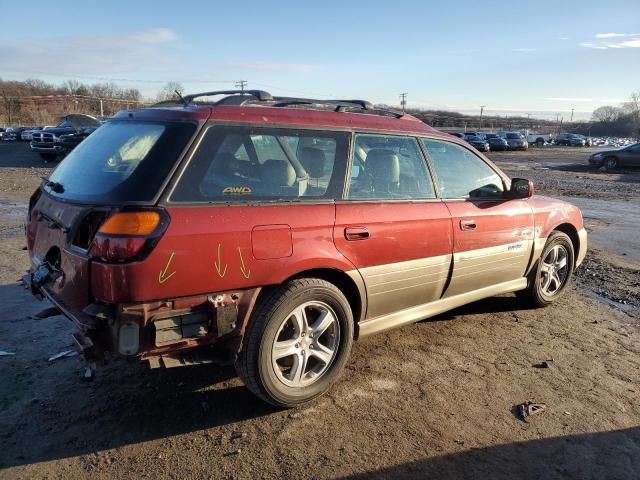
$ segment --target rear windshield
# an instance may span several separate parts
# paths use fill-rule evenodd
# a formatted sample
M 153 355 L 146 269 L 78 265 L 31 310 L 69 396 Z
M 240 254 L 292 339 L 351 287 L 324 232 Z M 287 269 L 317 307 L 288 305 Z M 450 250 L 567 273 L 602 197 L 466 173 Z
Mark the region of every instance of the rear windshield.
M 196 123 L 162 123 L 150 122 L 112 121 L 100 127 L 77 146 L 60 164 L 50 176 L 49 180 L 61 185 L 57 193 L 52 192 L 50 187 L 46 187 L 48 192 L 65 200 L 94 203 L 119 203 L 133 201 L 148 201 L 153 199 L 177 159 L 196 129 Z

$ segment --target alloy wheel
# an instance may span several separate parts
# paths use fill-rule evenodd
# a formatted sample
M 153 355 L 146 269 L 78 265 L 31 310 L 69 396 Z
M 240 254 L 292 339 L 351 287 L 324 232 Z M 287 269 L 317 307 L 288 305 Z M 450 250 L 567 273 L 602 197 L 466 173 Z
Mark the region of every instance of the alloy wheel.
M 308 386 L 320 379 L 329 368 L 337 355 L 340 339 L 340 326 L 337 316 L 331 307 L 324 302 L 310 301 L 299 306 L 288 315 L 280 326 L 272 347 L 271 355 L 272 365 L 278 379 L 287 386 L 296 387 Z
M 561 245 L 555 245 L 546 255 L 542 262 L 539 279 L 542 293 L 547 296 L 552 296 L 560 290 L 564 284 L 568 276 L 568 253 L 565 247 Z

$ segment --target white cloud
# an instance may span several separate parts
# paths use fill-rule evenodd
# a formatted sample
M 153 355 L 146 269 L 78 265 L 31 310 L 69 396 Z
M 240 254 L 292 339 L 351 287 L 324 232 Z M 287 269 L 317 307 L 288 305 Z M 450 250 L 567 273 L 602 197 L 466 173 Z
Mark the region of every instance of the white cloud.
M 640 34 L 638 33 L 629 34 L 621 33 L 598 33 L 597 35 L 596 33 L 596 38 L 604 38 L 625 37 L 629 37 L 640 36 Z
M 640 48 L 640 38 L 630 38 L 633 37 L 640 37 L 640 33 L 632 33 L 628 34 L 624 33 L 599 33 L 594 36 L 601 39 L 609 39 L 617 38 L 617 41 L 607 40 L 601 40 L 595 43 L 593 42 L 585 42 L 578 44 L 581 46 L 587 48 L 603 50 L 612 49 Z M 625 37 L 625 41 L 621 39 Z
M 571 39 L 568 37 L 559 37 L 559 40 L 565 41 Z
M 628 40 L 624 41 L 619 44 L 618 44 L 617 48 L 640 48 L 640 39 L 636 39 L 632 40 Z
M 584 43 L 580 43 L 579 45 L 586 48 L 597 49 L 606 50 L 607 48 L 608 47 L 604 46 L 588 42 L 582 42 Z
M 533 52 L 537 50 L 536 48 L 522 47 L 520 48 L 516 48 L 511 50 L 514 52 L 518 52 L 525 53 Z
M 125 71 L 135 71 L 143 68 L 174 63 L 174 59 L 169 52 L 171 47 L 177 44 L 179 37 L 173 30 L 166 28 L 153 28 L 134 32 L 122 33 L 53 37 L 34 42 L 25 42 L 18 44 L 0 44 L 0 56 L 3 70 L 33 74 L 58 74 L 62 73 L 71 77 L 75 75 L 107 75 Z

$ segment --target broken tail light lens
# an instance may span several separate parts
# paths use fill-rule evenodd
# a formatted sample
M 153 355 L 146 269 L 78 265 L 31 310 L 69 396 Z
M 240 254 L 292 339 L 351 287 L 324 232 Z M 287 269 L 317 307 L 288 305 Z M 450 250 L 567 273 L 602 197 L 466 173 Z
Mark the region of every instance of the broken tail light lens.
M 111 214 L 100 227 L 93 240 L 90 250 L 90 255 L 98 260 L 109 263 L 121 263 L 143 259 L 157 244 L 169 223 L 169 216 L 163 209 L 145 209 L 133 211 L 117 211 Z

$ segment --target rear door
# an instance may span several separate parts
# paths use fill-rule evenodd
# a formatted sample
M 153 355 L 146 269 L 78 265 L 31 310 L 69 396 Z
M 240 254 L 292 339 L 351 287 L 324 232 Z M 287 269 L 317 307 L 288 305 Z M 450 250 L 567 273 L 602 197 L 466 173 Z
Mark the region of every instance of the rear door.
M 422 139 L 434 172 L 440 195 L 452 215 L 454 243 L 453 253 L 454 261 L 451 281 L 444 295 L 448 297 L 521 278 L 525 275 L 533 246 L 534 224 L 533 211 L 526 200 L 505 200 L 503 178 L 486 162 L 472 151 L 460 145 L 442 140 Z
M 342 192 L 348 154 L 348 132 L 246 125 L 212 125 L 207 128 L 165 203 L 172 222 L 150 258 L 149 270 L 167 272 L 166 281 L 141 283 L 138 297 L 155 294 L 160 298 L 175 297 L 277 284 L 301 271 L 316 268 L 331 268 L 344 271 L 354 269 L 336 250 L 332 236 L 335 214 L 335 198 Z
M 436 196 L 434 187 L 418 142 L 415 138 L 404 136 L 355 134 L 347 188 L 344 200 L 337 203 L 334 241 L 339 251 L 354 264 L 364 279 L 368 297 L 367 319 L 429 302 L 440 298 L 446 282 L 451 260 L 452 246 L 452 229 L 450 216 L 446 207 Z

